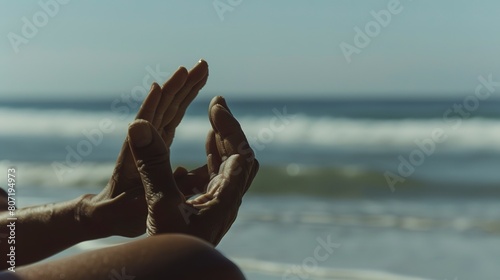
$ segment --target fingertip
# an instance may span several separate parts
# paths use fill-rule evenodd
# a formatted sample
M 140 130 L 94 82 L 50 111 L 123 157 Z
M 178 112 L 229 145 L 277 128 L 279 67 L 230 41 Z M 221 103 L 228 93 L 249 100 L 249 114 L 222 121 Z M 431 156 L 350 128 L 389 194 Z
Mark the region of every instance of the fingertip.
M 194 65 L 190 72 L 197 73 L 196 75 L 204 75 L 208 74 L 208 64 L 205 60 L 201 59 Z
M 146 120 L 142 119 L 137 119 L 133 121 L 129 124 L 129 128 L 133 126 L 142 125 L 150 125 L 150 122 Z
M 208 64 L 204 59 L 200 59 L 195 65 L 194 67 L 199 67 L 206 68 L 208 71 Z
M 230 114 L 231 112 L 224 97 L 222 96 L 220 96 L 219 100 L 219 104 L 223 106 Z
M 230 115 L 226 108 L 220 104 L 215 104 L 212 108 L 212 113 L 215 114 L 226 114 L 224 115 L 228 114 Z
M 155 90 L 160 88 L 161 87 L 157 84 L 159 83 L 153 82 L 151 86 L 150 91 L 151 92 L 155 91 Z
M 228 107 L 224 97 L 219 95 L 214 97 L 213 97 L 210 103 L 209 108 L 210 108 L 216 105 L 217 104 L 219 104 L 226 108 L 228 111 L 229 109 L 229 107 Z
M 228 110 L 221 105 L 216 103 L 211 109 L 210 116 L 212 124 L 215 130 L 219 133 L 224 132 L 229 133 L 233 130 L 235 126 L 238 127 L 240 126 L 239 123 Z
M 179 66 L 179 67 L 176 72 L 183 73 L 187 75 L 188 73 L 188 72 L 187 68 L 183 66 Z
M 173 76 L 180 78 L 182 78 L 184 81 L 185 83 L 185 79 L 186 81 L 189 73 L 188 70 L 184 66 L 180 66 L 174 74 Z
M 217 99 L 221 97 L 219 96 L 214 96 L 211 100 L 209 105 L 209 109 L 215 105 L 217 103 Z
M 159 85 L 155 82 L 154 81 L 151 85 L 150 91 L 145 99 L 142 103 L 138 113 L 137 112 L 136 119 L 140 119 L 152 121 L 157 105 L 161 98 L 161 89 Z
M 218 104 L 218 99 L 219 101 L 220 96 L 216 96 L 212 98 L 208 107 L 209 118 L 211 118 L 211 113 L 213 106 L 216 106 L 214 105 Z
M 182 86 L 185 82 L 187 79 L 188 74 L 188 70 L 183 66 L 179 66 L 179 67 L 169 79 L 163 84 L 162 88 L 164 89 L 169 88 L 166 86 L 170 83 L 179 83 L 179 86 Z
M 188 174 L 188 170 L 185 168 L 181 166 L 180 166 L 178 167 L 177 167 L 173 173 L 173 176 L 176 177 L 180 176 L 184 176 Z
M 152 142 L 153 138 L 152 125 L 146 120 L 139 119 L 132 122 L 129 126 L 128 135 L 129 135 L 129 139 L 131 143 L 134 147 L 140 148 L 144 147 L 148 145 Z

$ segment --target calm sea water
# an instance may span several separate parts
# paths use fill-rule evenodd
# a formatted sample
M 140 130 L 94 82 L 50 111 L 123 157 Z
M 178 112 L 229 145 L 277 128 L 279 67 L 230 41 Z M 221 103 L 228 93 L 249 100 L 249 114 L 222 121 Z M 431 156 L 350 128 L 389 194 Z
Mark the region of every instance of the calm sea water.
M 299 101 L 295 100 L 245 101 L 228 99 L 229 106 L 240 121 L 263 167 L 253 187 L 253 191 L 244 202 L 240 217 L 219 248 L 240 264 L 250 279 L 282 279 L 285 272 L 293 265 L 301 264 L 312 255 L 319 238 L 329 237 L 341 246 L 325 261 L 318 261 L 317 269 L 304 275 L 296 274 L 287 279 L 368 279 L 392 279 L 387 275 L 376 276 L 379 272 L 433 279 L 498 279 L 500 252 L 500 171 L 500 102 L 492 101 L 480 103 L 475 109 L 469 105 L 457 113 L 455 105 L 463 105 L 462 100 L 405 101 L 397 100 L 329 100 Z M 98 192 L 109 177 L 129 123 L 138 108 L 111 99 L 73 102 L 4 102 L 0 104 L 0 170 L 15 165 L 19 171 L 20 206 L 24 206 L 66 199 L 87 192 Z M 205 136 L 209 128 L 207 117 L 208 99 L 193 103 L 176 134 L 172 155 L 174 163 L 192 166 L 203 164 Z M 127 240 L 113 238 L 79 245 L 62 254 L 70 254 Z M 106 119 L 113 127 L 108 132 L 99 131 L 99 123 Z M 393 174 L 399 180 L 391 187 L 386 180 L 387 174 Z M 54 168 L 55 163 L 69 167 L 62 172 Z

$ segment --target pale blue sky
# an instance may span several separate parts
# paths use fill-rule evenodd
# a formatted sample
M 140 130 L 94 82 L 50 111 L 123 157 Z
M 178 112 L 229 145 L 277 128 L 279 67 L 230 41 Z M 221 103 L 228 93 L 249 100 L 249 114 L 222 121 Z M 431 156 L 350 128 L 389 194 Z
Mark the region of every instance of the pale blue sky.
M 11 32 L 22 36 L 23 16 L 32 21 L 33 15 L 42 10 L 37 1 L 2 1 L 0 12 L 0 98 L 27 97 L 112 97 L 122 92 L 127 92 L 139 85 L 146 74 L 145 67 L 159 64 L 162 71 L 172 72 L 180 65 L 192 66 L 200 57 L 209 61 L 211 75 L 205 91 L 209 93 L 243 97 L 297 96 L 398 96 L 405 97 L 462 95 L 473 92 L 479 75 L 493 74 L 500 81 L 500 38 L 498 34 L 500 1 L 430 0 L 401 0 L 402 12 L 392 16 L 391 22 L 358 54 L 353 54 L 351 63 L 347 63 L 339 45 L 342 41 L 354 45 L 355 26 L 362 28 L 373 19 L 370 11 L 385 9 L 390 0 L 303 1 L 293 0 L 284 1 L 244 0 L 232 11 L 224 13 L 224 21 L 220 20 L 212 1 L 83 1 L 73 0 L 63 6 L 26 44 L 19 45 L 19 53 L 15 53 L 8 37 Z M 219 0 L 224 3 L 239 2 L 234 0 Z

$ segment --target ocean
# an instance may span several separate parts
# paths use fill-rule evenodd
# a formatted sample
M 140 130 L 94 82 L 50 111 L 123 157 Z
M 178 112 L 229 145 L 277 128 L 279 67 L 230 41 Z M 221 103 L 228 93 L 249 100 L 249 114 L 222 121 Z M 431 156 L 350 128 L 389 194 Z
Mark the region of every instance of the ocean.
M 500 201 L 500 101 L 490 100 L 473 103 L 466 99 L 403 100 L 395 99 L 370 99 L 304 100 L 292 99 L 244 100 L 227 98 L 230 108 L 241 124 L 262 167 L 243 204 L 238 219 L 218 248 L 238 264 L 250 279 L 497 279 L 500 274 Z M 117 100 L 39 101 L 4 101 L 0 103 L 0 172 L 14 165 L 18 171 L 18 207 L 69 199 L 85 193 L 96 193 L 106 184 L 130 122 L 138 108 L 138 103 L 128 102 Z M 172 164 L 193 168 L 205 162 L 204 142 L 209 126 L 207 115 L 208 99 L 200 98 L 189 109 L 177 132 L 172 148 Z M 114 237 L 80 244 L 53 258 L 128 241 L 124 238 Z M 338 245 L 326 259 L 314 259 L 314 249 L 326 238 Z

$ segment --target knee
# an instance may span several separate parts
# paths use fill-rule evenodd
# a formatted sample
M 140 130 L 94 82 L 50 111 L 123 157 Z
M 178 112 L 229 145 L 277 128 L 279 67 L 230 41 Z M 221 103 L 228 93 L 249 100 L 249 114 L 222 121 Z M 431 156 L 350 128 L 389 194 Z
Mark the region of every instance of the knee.
M 164 234 L 135 241 L 125 244 L 86 253 L 42 264 L 37 264 L 16 270 L 16 275 L 23 279 L 60 279 L 60 275 L 71 275 L 71 279 L 107 279 L 112 271 L 120 268 L 127 269 L 120 272 L 124 275 L 129 275 L 136 280 L 177 279 L 208 279 L 235 280 L 244 279 L 243 275 L 236 265 L 226 258 L 209 244 L 201 240 L 187 235 L 169 234 Z
M 241 271 L 235 264 L 220 253 L 210 244 L 200 239 L 187 235 L 173 234 L 157 235 L 149 238 L 154 240 L 157 245 L 170 251 L 172 248 L 172 243 L 175 243 L 176 258 L 172 262 L 177 269 L 174 271 L 181 271 L 183 275 L 178 275 L 177 279 L 228 279 L 232 280 L 245 279 Z

